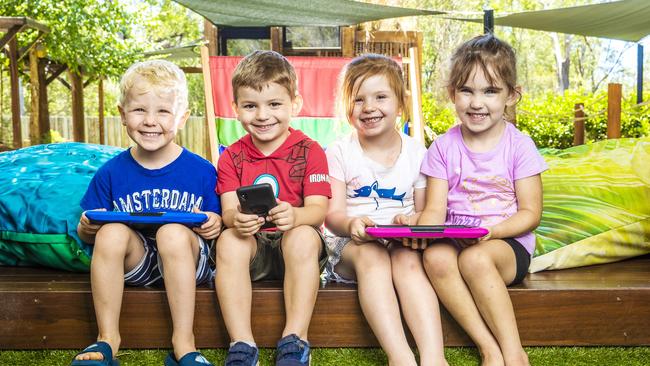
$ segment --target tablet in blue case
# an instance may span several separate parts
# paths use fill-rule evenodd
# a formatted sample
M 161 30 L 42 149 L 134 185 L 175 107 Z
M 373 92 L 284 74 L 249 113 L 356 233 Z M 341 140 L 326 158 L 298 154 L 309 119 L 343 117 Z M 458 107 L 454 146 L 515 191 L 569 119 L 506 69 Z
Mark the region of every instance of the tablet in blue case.
M 85 212 L 86 215 L 91 222 L 100 224 L 109 223 L 123 223 L 129 225 L 161 225 L 171 223 L 176 223 L 185 225 L 191 227 L 199 226 L 209 219 L 206 214 L 200 213 L 176 212 L 155 212 L 139 213 L 100 211 L 89 210 Z

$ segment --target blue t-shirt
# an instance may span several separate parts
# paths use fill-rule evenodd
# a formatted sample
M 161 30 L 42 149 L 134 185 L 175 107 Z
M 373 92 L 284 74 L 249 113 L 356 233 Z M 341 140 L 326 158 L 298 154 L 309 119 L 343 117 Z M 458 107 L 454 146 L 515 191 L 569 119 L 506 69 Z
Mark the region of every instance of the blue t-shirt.
M 105 163 L 93 177 L 81 202 L 82 209 L 87 210 L 104 208 L 108 211 L 137 212 L 192 212 L 195 206 L 202 211 L 208 211 L 221 214 L 220 202 L 215 190 L 216 186 L 216 169 L 211 163 L 184 148 L 182 152 L 177 159 L 161 169 L 148 169 L 143 167 L 132 157 L 129 148 Z

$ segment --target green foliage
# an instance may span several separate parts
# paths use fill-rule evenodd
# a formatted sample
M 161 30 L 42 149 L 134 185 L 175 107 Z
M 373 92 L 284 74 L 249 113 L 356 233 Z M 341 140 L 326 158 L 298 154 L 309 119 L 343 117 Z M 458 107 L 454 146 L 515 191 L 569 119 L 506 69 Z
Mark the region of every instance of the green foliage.
M 429 93 L 424 93 L 422 96 L 422 104 L 423 116 L 425 123 L 427 132 L 431 131 L 433 134 L 427 133 L 425 134 L 426 142 L 427 147 L 431 143 L 434 136 L 444 134 L 456 121 L 456 114 L 450 102 L 442 104 L 436 101 L 433 94 Z
M 585 143 L 606 139 L 607 125 L 607 95 L 604 91 L 596 94 L 585 94 L 574 91 L 567 91 L 564 96 L 549 92 L 535 98 L 525 97 L 517 104 L 517 127 L 523 132 L 531 136 L 539 148 L 567 148 L 573 145 L 574 104 L 583 103 L 586 117 L 585 124 Z M 650 105 L 636 106 L 635 101 L 637 96 L 631 95 L 622 101 L 621 126 L 621 137 L 631 137 L 650 136 Z M 423 108 L 424 118 L 429 128 L 438 135 L 443 133 L 456 122 L 456 116 L 451 103 L 442 104 L 434 99 L 432 94 L 423 94 Z
M 69 69 L 76 71 L 83 70 L 86 74 L 97 75 L 119 75 L 132 61 L 139 48 L 131 36 L 131 26 L 133 18 L 120 1 L 86 0 L 3 0 L 0 4 L 0 13 L 4 16 L 25 16 L 50 26 L 50 31 L 44 39 L 49 57 L 57 62 L 67 65 Z M 33 39 L 36 35 L 32 32 L 20 36 Z

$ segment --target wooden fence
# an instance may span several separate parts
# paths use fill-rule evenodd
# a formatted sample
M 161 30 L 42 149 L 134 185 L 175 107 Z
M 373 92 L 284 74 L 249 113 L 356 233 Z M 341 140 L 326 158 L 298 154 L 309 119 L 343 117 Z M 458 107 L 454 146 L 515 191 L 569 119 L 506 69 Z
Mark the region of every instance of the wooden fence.
M 621 114 L 622 92 L 622 84 L 610 83 L 608 87 L 607 118 L 607 139 L 620 138 L 621 136 Z M 584 144 L 585 140 L 585 121 L 588 117 L 584 112 L 584 103 L 578 103 L 574 105 L 574 134 L 573 145 L 575 146 Z

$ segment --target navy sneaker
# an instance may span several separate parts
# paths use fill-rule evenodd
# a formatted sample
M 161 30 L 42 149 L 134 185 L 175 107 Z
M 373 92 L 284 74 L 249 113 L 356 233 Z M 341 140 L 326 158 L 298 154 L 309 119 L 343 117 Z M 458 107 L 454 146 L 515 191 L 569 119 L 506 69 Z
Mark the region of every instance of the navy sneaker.
M 176 360 L 173 350 L 167 356 L 164 362 L 164 366 L 199 366 L 203 365 L 208 366 L 215 366 L 207 360 L 201 353 L 197 351 L 188 353 L 184 355 L 180 360 Z
M 310 364 L 310 347 L 309 343 L 300 339 L 296 334 L 291 334 L 281 339 L 277 345 L 276 366 L 306 366 Z
M 225 366 L 259 366 L 259 351 L 257 347 L 251 346 L 244 342 L 237 342 L 229 348 L 227 357 L 225 361 Z

